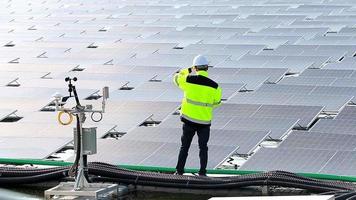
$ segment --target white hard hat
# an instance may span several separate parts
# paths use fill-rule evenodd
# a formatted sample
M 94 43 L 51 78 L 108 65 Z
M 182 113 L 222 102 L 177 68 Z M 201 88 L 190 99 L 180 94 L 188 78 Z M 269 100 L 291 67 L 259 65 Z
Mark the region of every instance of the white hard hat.
M 207 66 L 209 63 L 207 59 L 202 55 L 197 55 L 193 60 L 193 65 L 191 66 Z

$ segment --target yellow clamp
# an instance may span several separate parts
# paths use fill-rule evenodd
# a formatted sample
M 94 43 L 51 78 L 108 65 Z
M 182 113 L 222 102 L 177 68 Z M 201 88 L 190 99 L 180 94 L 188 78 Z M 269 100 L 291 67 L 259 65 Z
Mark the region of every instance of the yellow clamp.
M 70 113 L 66 111 L 60 111 L 58 114 L 57 118 L 59 123 L 62 125 L 68 125 L 72 123 L 73 119 L 73 115 Z M 69 118 L 69 121 L 67 122 L 63 122 L 61 119 L 61 118 L 64 113 L 68 114 Z

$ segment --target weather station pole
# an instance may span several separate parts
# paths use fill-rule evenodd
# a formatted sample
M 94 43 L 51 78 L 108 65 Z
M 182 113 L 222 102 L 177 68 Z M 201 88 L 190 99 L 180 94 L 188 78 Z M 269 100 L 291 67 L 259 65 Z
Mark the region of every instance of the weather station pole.
M 90 183 L 88 179 L 88 169 L 87 156 L 92 155 L 97 153 L 97 148 L 96 127 L 84 128 L 83 125 L 86 120 L 86 114 L 90 114 L 92 121 L 96 122 L 100 122 L 105 111 L 106 102 L 109 97 L 109 88 L 105 86 L 102 90 L 102 106 L 101 110 L 94 110 L 92 105 L 88 105 L 82 106 L 76 89 L 73 83 L 77 81 L 76 77 L 72 78 L 68 77 L 64 79 L 68 84 L 68 88 L 69 96 L 64 96 L 58 93 L 53 95 L 55 105 L 58 112 L 58 122 L 63 125 L 68 125 L 72 123 L 75 116 L 76 120 L 76 126 L 74 129 L 74 149 L 76 154 L 74 163 L 68 171 L 69 176 L 75 177 L 75 182 L 62 182 L 57 186 L 45 191 L 45 198 L 50 199 L 69 196 L 75 196 L 79 198 L 85 197 L 91 199 L 108 198 L 113 195 L 118 194 L 118 190 L 119 188 L 117 184 L 105 183 Z M 72 108 L 65 108 L 64 106 L 68 99 L 74 97 L 76 104 L 76 106 Z M 70 119 L 66 122 L 63 121 L 62 117 L 65 113 Z M 99 120 L 95 120 L 93 117 L 94 114 L 100 114 Z

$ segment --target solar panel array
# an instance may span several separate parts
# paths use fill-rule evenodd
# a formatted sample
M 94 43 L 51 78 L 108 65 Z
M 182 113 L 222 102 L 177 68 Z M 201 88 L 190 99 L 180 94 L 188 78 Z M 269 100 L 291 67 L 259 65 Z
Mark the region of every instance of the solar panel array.
M 64 77 L 78 77 L 76 84 L 83 105 L 92 104 L 96 107 L 101 106 L 101 87 L 110 86 L 110 97 L 103 120 L 99 123 L 86 121 L 86 127 L 98 127 L 98 154 L 89 159 L 117 164 L 149 165 L 171 167 L 175 166 L 180 143 L 181 123 L 178 113 L 183 92 L 172 83 L 173 74 L 182 68 L 190 67 L 194 56 L 204 53 L 210 61 L 209 76 L 218 82 L 223 90 L 223 104 L 214 111 L 209 151 L 209 168 L 219 168 L 231 155 L 244 154 L 248 160 L 239 168 L 247 170 L 287 170 L 297 172 L 330 173 L 344 175 L 356 175 L 356 171 L 350 167 L 354 164 L 356 121 L 354 102 L 356 94 L 356 34 L 355 23 L 356 5 L 354 1 L 312 0 L 209 1 L 133 1 L 36 0 L 23 2 L 5 1 L 0 3 L 0 127 L 1 157 L 45 159 L 72 141 L 73 125 L 64 127 L 57 124 L 51 95 L 56 92 L 67 93 Z M 199 149 L 195 138 L 191 148 L 187 167 L 199 168 L 198 155 Z M 267 139 L 281 142 L 277 148 L 257 148 Z M 74 106 L 75 102 L 71 98 L 66 106 Z M 25 143 L 30 140 L 34 143 Z

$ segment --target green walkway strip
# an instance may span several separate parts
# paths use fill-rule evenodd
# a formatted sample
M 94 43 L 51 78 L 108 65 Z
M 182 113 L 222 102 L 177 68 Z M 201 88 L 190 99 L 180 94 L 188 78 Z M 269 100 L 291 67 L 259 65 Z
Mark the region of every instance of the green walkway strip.
M 37 165 L 54 166 L 68 166 L 72 164 L 71 162 L 54 161 L 46 160 L 24 159 L 20 159 L 0 158 L 0 164 L 24 165 L 25 164 Z M 352 176 L 344 176 L 324 174 L 306 173 L 297 173 L 297 174 L 305 177 L 326 180 L 331 180 L 351 182 L 356 182 L 356 177 Z M 126 165 L 117 165 L 120 167 L 126 169 L 140 171 L 162 172 L 163 173 L 171 173 L 175 172 L 175 168 L 161 167 L 148 166 Z M 234 175 L 241 175 L 261 173 L 263 171 L 244 171 L 240 170 L 222 169 L 214 169 L 212 170 L 208 170 L 207 173 L 210 174 Z M 184 170 L 188 173 L 197 173 L 199 169 L 192 169 L 190 168 Z

